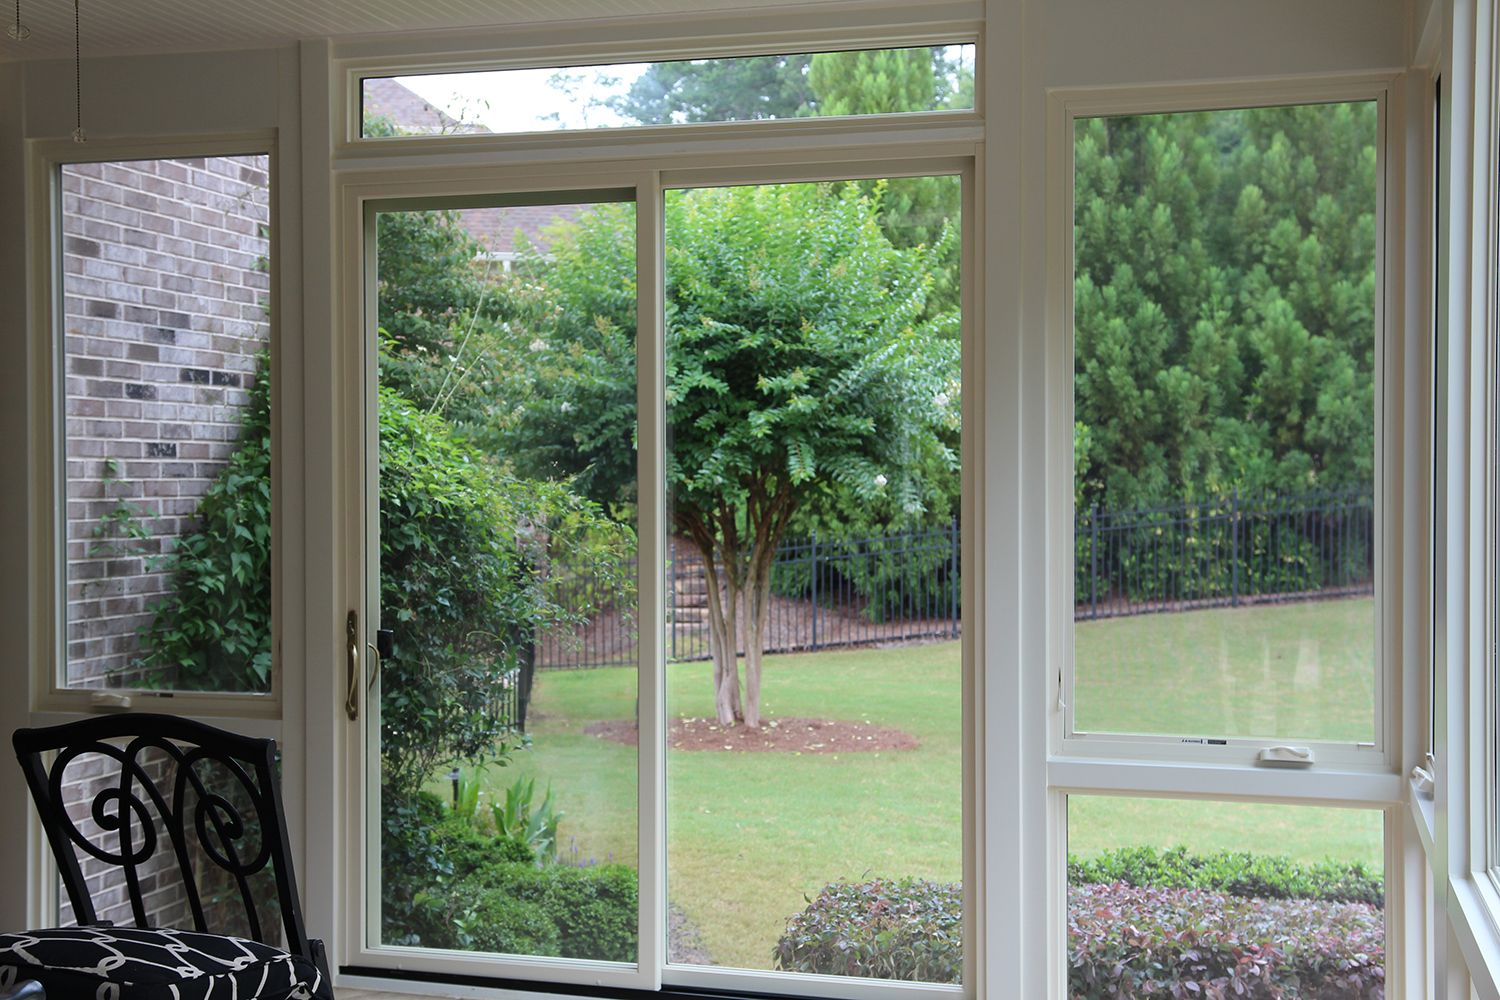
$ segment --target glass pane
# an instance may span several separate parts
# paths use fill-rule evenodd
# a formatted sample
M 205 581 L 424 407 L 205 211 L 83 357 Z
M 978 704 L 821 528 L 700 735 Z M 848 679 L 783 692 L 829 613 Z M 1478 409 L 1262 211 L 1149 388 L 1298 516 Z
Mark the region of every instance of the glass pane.
M 636 747 L 600 733 L 634 717 L 636 699 L 635 540 L 635 212 L 632 204 L 569 204 L 378 214 L 380 563 L 378 622 L 394 634 L 379 684 L 380 816 L 382 844 L 379 944 L 635 963 L 637 952 Z
M 1155 734 L 1206 740 L 1241 738 L 1375 740 L 1375 415 L 1376 323 L 1377 105 L 1356 103 L 1079 120 L 1075 127 L 1075 729 L 1080 732 Z
M 1383 815 L 1379 811 L 1280 805 L 1083 796 L 1068 799 L 1067 958 L 1070 997 L 1117 996 L 1295 996 L 1312 1000 L 1377 1000 L 1384 997 L 1384 928 Z
M 666 198 L 668 492 L 669 500 L 667 835 L 670 962 L 958 984 L 962 961 L 962 727 L 958 549 L 960 402 L 959 177 L 924 178 L 669 191 Z
M 957 44 L 935 47 L 702 59 L 667 62 L 437 74 L 365 79 L 362 83 L 362 135 L 368 138 L 416 135 L 506 133 L 973 109 L 974 105 L 974 45 Z
M 69 164 L 62 168 L 62 308 L 65 432 L 67 637 L 64 682 L 73 687 L 115 687 L 267 693 L 272 689 L 271 544 L 269 173 L 266 155 Z

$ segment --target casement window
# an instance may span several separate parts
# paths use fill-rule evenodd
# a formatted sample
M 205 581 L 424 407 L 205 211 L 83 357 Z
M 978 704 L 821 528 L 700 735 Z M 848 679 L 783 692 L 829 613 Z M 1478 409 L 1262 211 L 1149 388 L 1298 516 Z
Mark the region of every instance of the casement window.
M 50 391 L 38 394 L 39 426 L 48 429 L 41 452 L 55 504 L 42 507 L 44 527 L 33 540 L 55 602 L 49 606 L 37 666 L 41 705 L 75 711 L 90 705 L 146 707 L 229 716 L 276 714 L 281 685 L 274 638 L 275 490 L 272 160 L 267 136 L 154 145 L 105 143 L 81 161 L 76 148 L 38 148 L 35 198 L 54 238 L 38 272 L 47 277 L 40 360 Z

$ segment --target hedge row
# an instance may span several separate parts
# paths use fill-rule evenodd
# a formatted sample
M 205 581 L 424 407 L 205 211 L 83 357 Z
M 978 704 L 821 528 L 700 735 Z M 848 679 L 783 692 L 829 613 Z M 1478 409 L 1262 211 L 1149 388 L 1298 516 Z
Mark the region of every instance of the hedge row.
M 1069 856 L 1068 881 L 1070 885 L 1122 883 L 1134 886 L 1210 890 L 1235 896 L 1268 899 L 1314 899 L 1332 902 L 1359 902 L 1382 908 L 1384 902 L 1384 883 L 1381 874 L 1358 862 L 1348 863 L 1329 861 L 1306 865 L 1285 858 L 1227 851 L 1195 856 L 1181 847 L 1159 851 L 1151 847 L 1132 847 L 1108 851 L 1095 858 L 1082 860 Z
M 1384 922 L 1382 910 L 1368 904 L 1301 900 L 1253 900 L 1207 891 L 1102 884 L 1070 887 L 1068 903 L 1069 1000 L 1172 997 L 1239 998 L 1246 1000 L 1384 1000 Z
M 1134 886 L 1118 883 L 1070 886 L 1068 898 L 1069 1000 L 1105 1000 L 1198 997 L 1210 1000 L 1384 1000 L 1384 916 L 1379 907 L 1367 903 L 1304 899 L 1251 899 L 1209 890 Z M 961 886 L 913 879 L 829 884 L 802 912 L 792 917 L 774 952 L 775 967 L 787 971 L 954 984 L 962 978 Z

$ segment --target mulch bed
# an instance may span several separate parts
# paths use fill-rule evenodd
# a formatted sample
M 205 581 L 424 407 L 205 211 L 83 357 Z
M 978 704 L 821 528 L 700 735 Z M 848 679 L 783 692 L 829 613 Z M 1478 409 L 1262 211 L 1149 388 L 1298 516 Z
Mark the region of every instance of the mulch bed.
M 725 727 L 713 719 L 689 718 L 673 720 L 669 740 L 671 749 L 695 751 L 787 752 L 802 753 L 842 753 L 916 749 L 919 745 L 917 738 L 897 729 L 865 723 L 790 717 L 765 720 L 758 731 L 741 725 Z M 634 721 L 616 720 L 588 723 L 585 733 L 629 745 L 636 745 L 639 739 Z

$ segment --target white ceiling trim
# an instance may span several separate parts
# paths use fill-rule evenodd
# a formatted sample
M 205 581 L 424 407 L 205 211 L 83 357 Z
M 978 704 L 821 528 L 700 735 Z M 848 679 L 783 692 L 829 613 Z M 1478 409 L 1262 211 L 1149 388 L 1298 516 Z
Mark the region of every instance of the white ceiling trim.
M 272 47 L 310 38 L 367 39 L 423 32 L 439 32 L 557 22 L 592 21 L 783 6 L 786 0 L 82 0 L 82 51 L 87 57 Z M 30 38 L 19 43 L 0 32 L 0 61 L 67 58 L 73 52 L 73 9 L 70 0 L 21 0 L 23 24 L 32 30 Z M 0 3 L 0 27 L 8 27 L 15 16 L 12 2 Z M 839 0 L 803 0 L 798 6 L 815 6 Z

